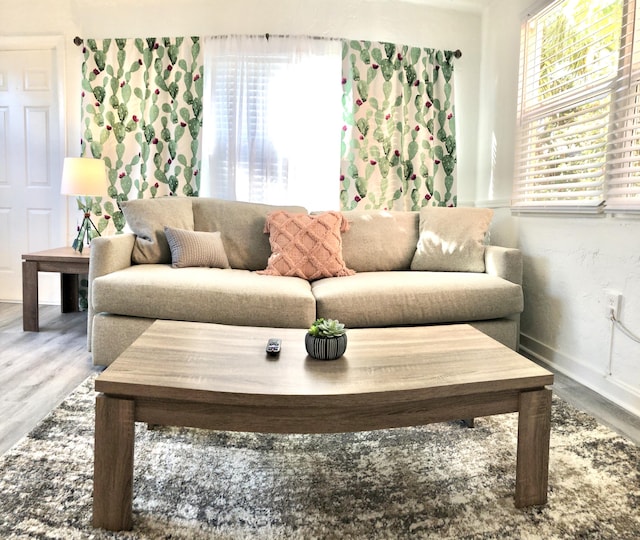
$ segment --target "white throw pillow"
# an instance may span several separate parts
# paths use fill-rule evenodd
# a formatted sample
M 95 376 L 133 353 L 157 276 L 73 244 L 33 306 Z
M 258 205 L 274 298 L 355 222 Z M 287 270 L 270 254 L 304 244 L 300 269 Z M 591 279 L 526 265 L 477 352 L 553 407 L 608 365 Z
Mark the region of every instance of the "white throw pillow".
M 411 264 L 411 270 L 440 271 L 485 272 L 484 254 L 485 250 L 485 240 L 494 211 L 486 208 L 446 207 L 425 206 L 420 211 L 419 238 L 416 251 Z

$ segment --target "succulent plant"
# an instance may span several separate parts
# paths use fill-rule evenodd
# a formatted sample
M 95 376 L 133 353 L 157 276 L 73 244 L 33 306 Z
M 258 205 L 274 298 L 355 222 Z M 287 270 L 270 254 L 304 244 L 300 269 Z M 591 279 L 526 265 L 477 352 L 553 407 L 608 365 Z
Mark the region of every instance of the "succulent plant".
M 312 336 L 321 337 L 336 337 L 345 334 L 345 326 L 337 320 L 331 319 L 317 318 L 307 332 Z

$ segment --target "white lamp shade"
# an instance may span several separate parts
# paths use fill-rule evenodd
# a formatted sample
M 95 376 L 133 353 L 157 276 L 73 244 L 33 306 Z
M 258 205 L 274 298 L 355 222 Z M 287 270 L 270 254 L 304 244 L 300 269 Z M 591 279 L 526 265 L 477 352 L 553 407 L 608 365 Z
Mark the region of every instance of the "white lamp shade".
M 105 194 L 107 182 L 106 168 L 103 160 L 92 158 L 65 158 L 64 160 L 61 187 L 61 194 L 68 195 L 101 196 Z

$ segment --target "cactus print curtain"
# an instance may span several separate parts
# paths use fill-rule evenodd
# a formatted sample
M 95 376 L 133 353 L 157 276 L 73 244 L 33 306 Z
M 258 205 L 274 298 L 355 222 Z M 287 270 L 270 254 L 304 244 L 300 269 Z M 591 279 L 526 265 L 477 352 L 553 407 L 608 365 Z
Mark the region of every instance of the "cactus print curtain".
M 199 191 L 200 141 L 202 102 L 202 63 L 199 37 L 179 38 L 120 39 L 88 40 L 83 50 L 84 60 L 82 66 L 82 135 L 81 147 L 83 156 L 101 158 L 106 162 L 109 180 L 108 195 L 111 200 L 103 201 L 99 199 L 90 202 L 91 210 L 99 217 L 98 230 L 105 230 L 110 218 L 118 233 L 125 227 L 124 218 L 117 205 L 117 201 L 164 195 L 176 195 L 197 196 Z
M 341 208 L 348 211 L 357 208 L 371 209 L 418 210 L 424 205 L 455 206 L 457 202 L 455 186 L 456 156 L 453 62 L 456 54 L 452 52 L 383 43 L 360 41 L 344 41 L 342 57 L 343 67 L 343 116 L 341 160 Z
M 102 158 L 107 165 L 109 182 L 108 198 L 85 201 L 97 218 L 101 233 L 111 222 L 118 233 L 125 227 L 124 218 L 117 205 L 120 200 L 168 195 L 196 196 L 200 195 L 204 62 L 200 37 L 87 40 L 83 50 L 82 79 L 82 155 Z M 387 43 L 342 40 L 342 104 L 336 104 L 343 114 L 340 171 L 340 205 L 343 210 L 359 208 L 382 208 L 400 210 L 417 210 L 425 204 L 455 206 L 456 143 L 453 80 L 454 53 Z M 294 177 L 309 177 L 303 165 Z M 306 134 L 306 147 L 319 149 Z M 324 152 L 322 161 L 330 161 L 330 151 Z M 329 93 L 325 92 L 317 101 L 328 100 Z M 312 181 L 317 186 L 327 180 Z M 305 166 L 314 159 L 304 159 Z

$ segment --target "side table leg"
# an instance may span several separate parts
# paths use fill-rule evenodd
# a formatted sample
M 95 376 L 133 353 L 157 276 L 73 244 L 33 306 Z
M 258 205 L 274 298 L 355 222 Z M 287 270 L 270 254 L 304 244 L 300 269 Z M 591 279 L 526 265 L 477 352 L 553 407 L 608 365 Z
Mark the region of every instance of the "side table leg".
M 38 332 L 39 328 L 38 293 L 38 263 L 35 261 L 22 261 L 22 282 L 23 322 L 23 330 Z
M 552 393 L 550 389 L 545 388 L 537 391 L 524 392 L 520 394 L 518 434 L 517 453 L 515 507 L 519 508 L 532 505 L 542 505 L 547 503 L 551 404 Z
M 79 311 L 78 298 L 79 293 L 78 278 L 78 274 L 71 274 L 61 273 L 60 277 L 61 291 L 61 311 L 64 313 L 75 312 Z
M 134 425 L 134 401 L 114 398 L 101 394 L 96 397 L 94 464 L 93 519 L 93 527 L 115 531 L 131 529 L 133 525 L 132 512 L 133 487 Z

